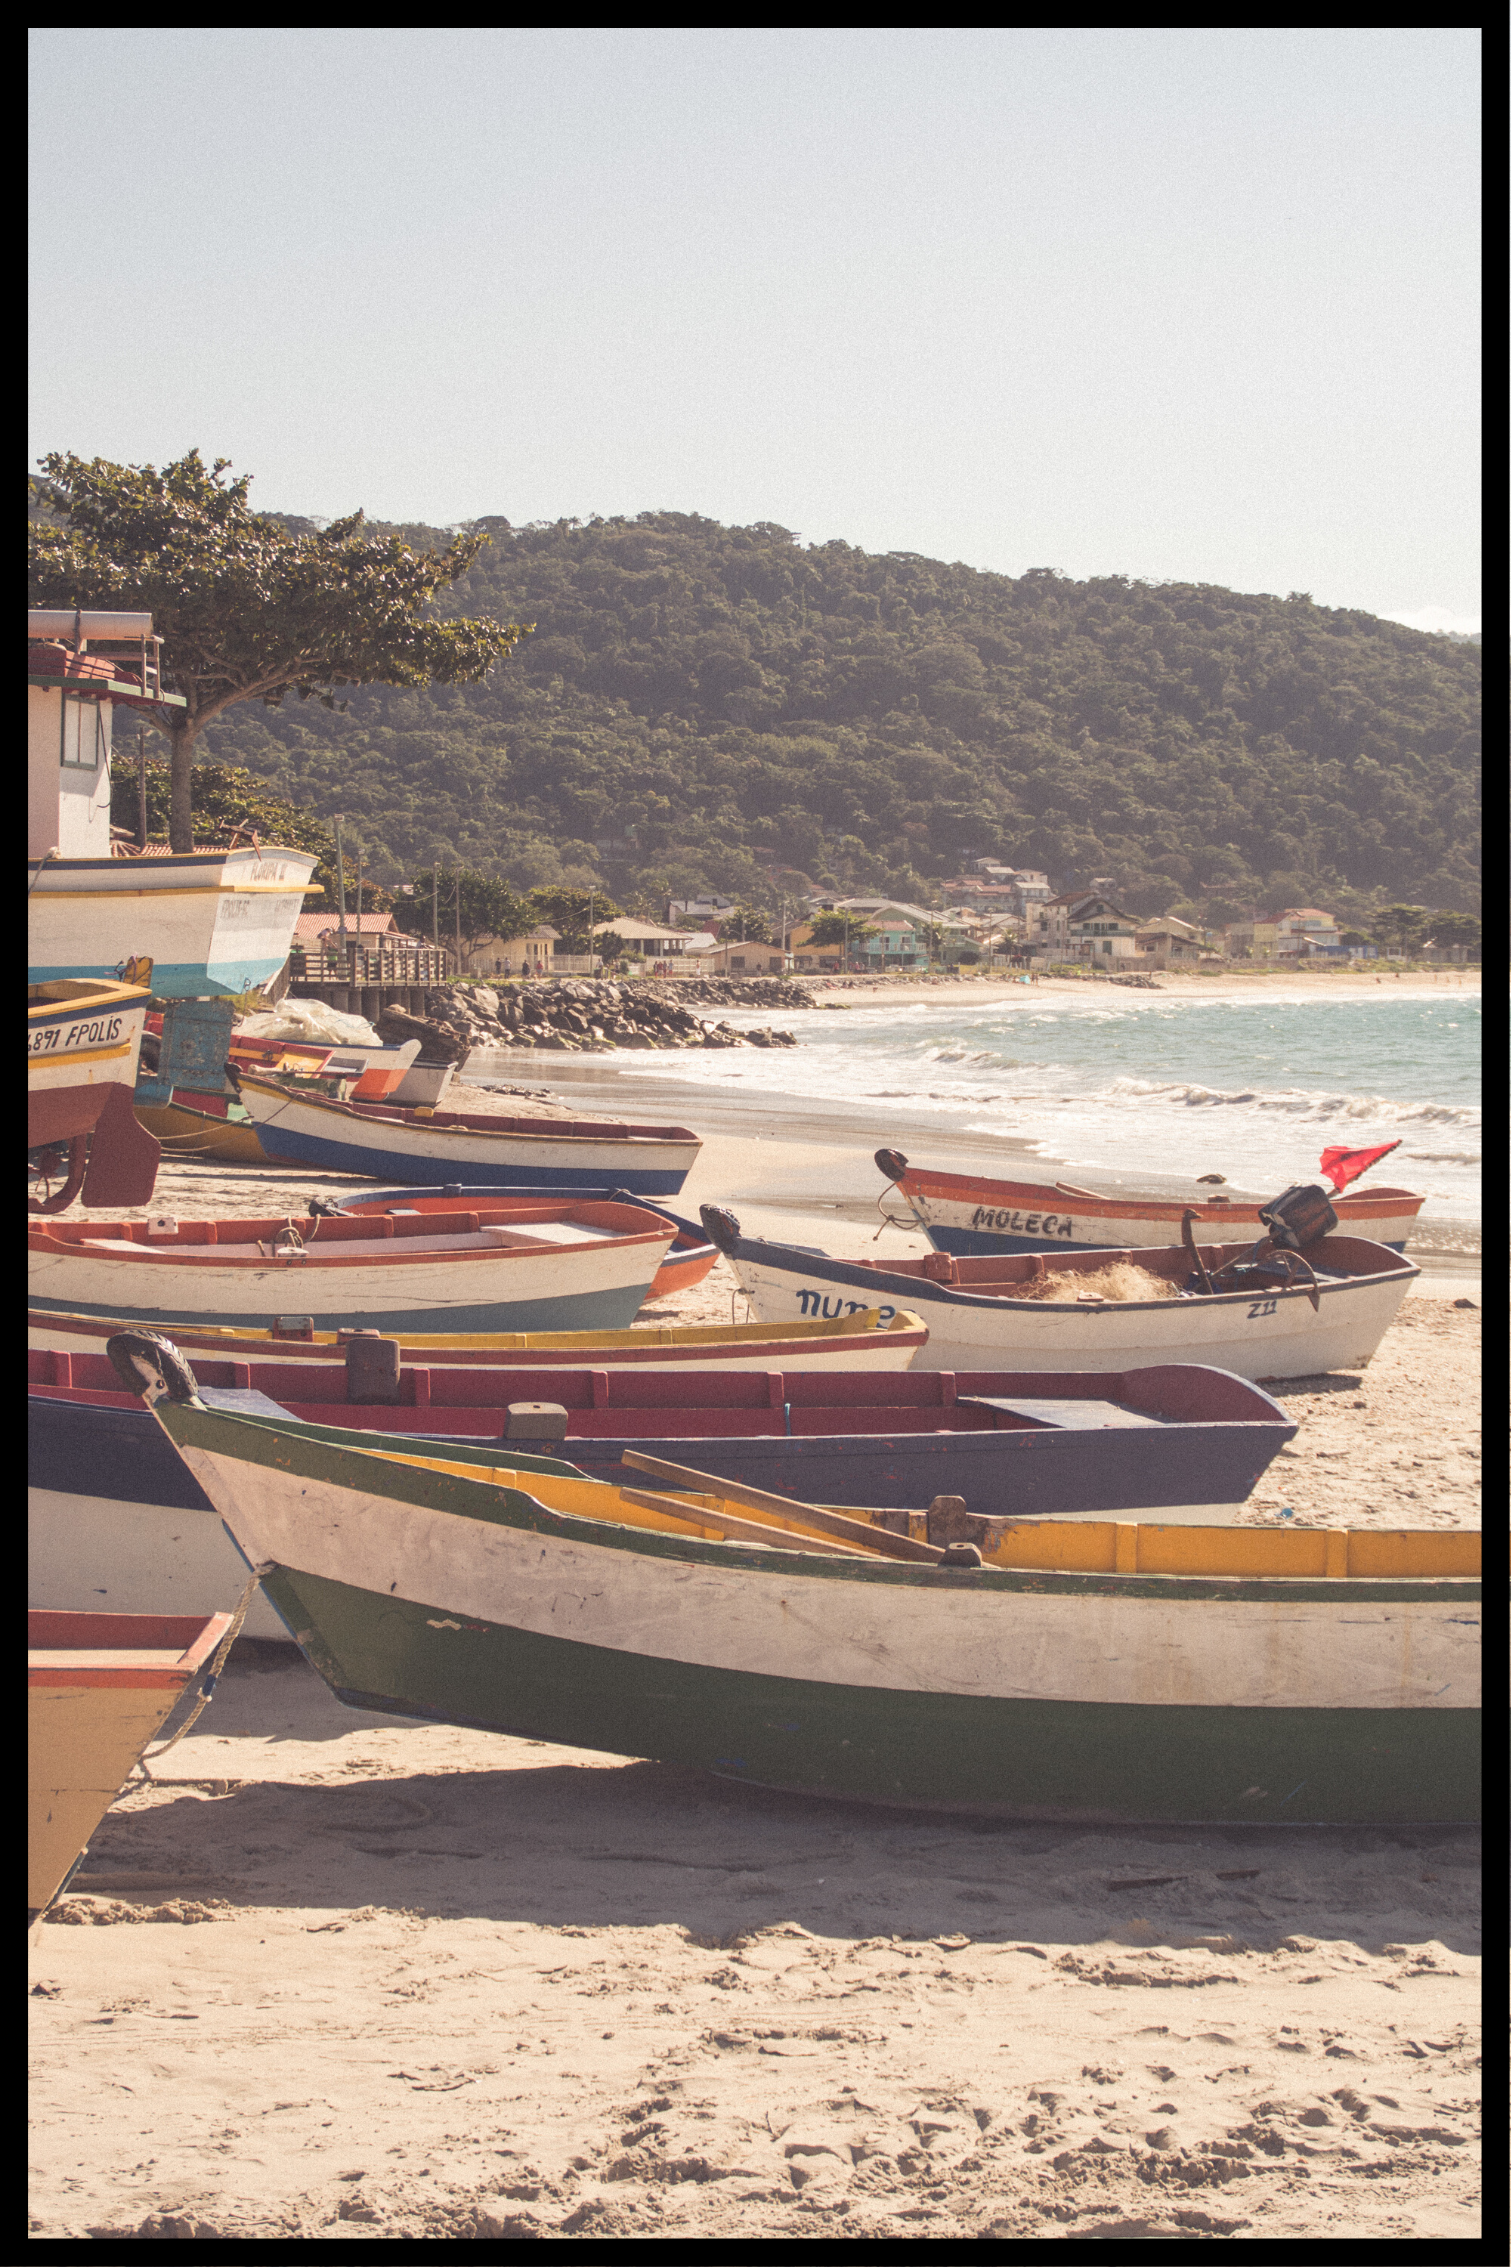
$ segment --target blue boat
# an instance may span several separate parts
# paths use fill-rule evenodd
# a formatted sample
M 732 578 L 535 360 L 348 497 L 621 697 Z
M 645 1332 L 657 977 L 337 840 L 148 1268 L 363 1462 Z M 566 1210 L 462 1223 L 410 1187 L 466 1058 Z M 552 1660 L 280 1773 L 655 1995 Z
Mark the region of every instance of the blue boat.
M 603 1121 L 499 1116 L 338 1100 L 243 1072 L 239 1093 L 265 1154 L 279 1162 L 344 1172 L 410 1187 L 570 1191 L 575 1197 L 610 1186 L 639 1197 L 678 1195 L 702 1145 L 699 1137 L 683 1127 L 624 1125 Z

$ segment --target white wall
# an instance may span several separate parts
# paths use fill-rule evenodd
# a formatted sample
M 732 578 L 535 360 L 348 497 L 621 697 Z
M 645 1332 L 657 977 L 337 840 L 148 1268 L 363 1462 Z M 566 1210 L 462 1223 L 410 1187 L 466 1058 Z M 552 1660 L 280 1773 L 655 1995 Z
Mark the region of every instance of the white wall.
M 62 688 L 28 686 L 28 789 L 27 856 L 40 859 L 53 846 L 65 857 L 108 857 L 110 853 L 110 755 L 112 703 L 93 699 L 64 699 Z

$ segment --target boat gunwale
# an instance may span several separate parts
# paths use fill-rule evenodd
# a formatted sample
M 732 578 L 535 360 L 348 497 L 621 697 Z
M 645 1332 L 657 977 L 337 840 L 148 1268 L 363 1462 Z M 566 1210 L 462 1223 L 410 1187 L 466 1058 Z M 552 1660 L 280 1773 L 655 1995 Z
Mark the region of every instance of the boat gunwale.
M 978 1291 L 922 1273 L 927 1261 L 918 1261 L 919 1274 L 893 1274 L 879 1263 L 842 1260 L 823 1253 L 742 1234 L 725 1254 L 732 1260 L 760 1266 L 763 1254 L 792 1254 L 792 1261 L 767 1259 L 765 1263 L 782 1274 L 825 1273 L 829 1280 L 864 1287 L 869 1283 L 882 1284 L 899 1296 L 913 1289 L 934 1302 L 1031 1314 L 1130 1315 L 1196 1311 L 1253 1302 L 1258 1297 L 1277 1302 L 1311 1298 L 1311 1286 L 1304 1284 L 1217 1292 L 1184 1298 L 1145 1300 L 1099 1300 L 1096 1304 L 1014 1297 L 1010 1292 Z M 1152 1257 L 1171 1251 L 1186 1259 L 1181 1246 L 1108 1247 L 1062 1254 L 1010 1255 L 1067 1262 L 1057 1273 L 1095 1272 L 1076 1263 L 1094 1260 L 1104 1267 L 1120 1260 L 1145 1268 Z M 1319 1296 L 1418 1277 L 1422 1269 L 1386 1245 L 1374 1245 L 1391 1263 L 1366 1274 L 1316 1277 Z M 1210 1269 L 1247 1256 L 1251 1243 L 1202 1246 L 1202 1260 Z M 1349 1238 L 1340 1241 L 1371 1244 L 1373 1239 Z
M 376 1494 L 438 1514 L 603 1549 L 694 1563 L 705 1568 L 892 1586 L 1087 1596 L 1140 1596 L 1191 1601 L 1398 1602 L 1419 1594 L 1424 1600 L 1477 1599 L 1482 1595 L 1482 1575 L 1343 1576 L 1094 1572 L 1062 1569 L 1020 1569 L 984 1564 L 969 1569 L 878 1559 L 821 1556 L 801 1550 L 684 1537 L 554 1509 L 502 1482 L 468 1479 L 393 1451 L 353 1446 L 347 1431 L 163 1400 L 151 1412 L 180 1452 L 187 1444 L 215 1453 L 213 1441 L 178 1440 L 175 1421 L 192 1433 L 203 1426 L 245 1428 L 244 1448 L 260 1446 L 263 1453 L 235 1456 L 234 1461 L 294 1472 L 337 1487 Z M 490 1469 L 520 1469 L 495 1456 Z
M 569 1120 L 514 1118 L 502 1115 L 494 1119 L 483 1113 L 461 1114 L 467 1122 L 451 1122 L 450 1114 L 420 1116 L 398 1104 L 342 1102 L 319 1094 L 291 1091 L 255 1073 L 241 1073 L 240 1088 L 281 1098 L 286 1105 L 299 1104 L 314 1111 L 377 1127 L 460 1138 L 496 1135 L 503 1140 L 538 1139 L 604 1144 L 620 1151 L 632 1143 L 701 1150 L 702 1138 L 686 1127 Z
M 910 1337 L 927 1344 L 927 1323 L 909 1309 L 881 1322 L 858 1329 L 859 1315 L 831 1321 L 733 1325 L 681 1325 L 670 1323 L 616 1330 L 570 1332 L 418 1333 L 401 1338 L 401 1358 L 415 1348 L 422 1358 L 408 1366 L 436 1366 L 442 1354 L 588 1354 L 593 1347 L 617 1353 L 644 1350 L 647 1357 L 681 1348 L 717 1351 L 725 1346 L 756 1351 L 796 1342 L 802 1350 L 843 1339 L 847 1345 L 879 1341 L 894 1348 Z M 311 1339 L 286 1337 L 256 1326 L 185 1324 L 182 1331 L 214 1338 L 217 1344 L 199 1350 L 233 1359 L 237 1340 L 250 1341 L 260 1355 L 263 1348 L 290 1348 L 292 1360 L 313 1360 L 317 1355 L 334 1353 L 351 1333 L 316 1330 Z M 28 1328 L 74 1330 L 81 1336 L 107 1335 L 142 1326 L 131 1317 L 112 1317 L 29 1306 Z M 554 1344 L 541 1348 L 522 1343 L 532 1338 L 584 1341 L 572 1346 Z M 523 1360 L 499 1365 L 524 1369 L 531 1365 Z M 496 1346 L 477 1343 L 491 1338 L 503 1342 Z M 738 1337 L 741 1331 L 764 1336 Z
M 1257 1220 L 1260 1206 L 1272 1200 L 1264 1199 L 1218 1201 L 1208 1198 L 1185 1200 L 1151 1196 L 1116 1197 L 1049 1184 L 1002 1181 L 910 1165 L 894 1184 L 906 1197 L 914 1193 L 925 1199 L 931 1195 L 959 1202 L 978 1201 L 1000 1191 L 1034 1191 L 1033 1198 L 998 1196 L 989 1209 L 1035 1210 L 1060 1215 L 1066 1210 L 1063 1200 L 1070 1197 L 1073 1213 L 1092 1217 L 1170 1219 L 1177 1227 L 1184 1212 L 1190 1211 L 1206 1223 Z M 1402 1189 L 1378 1187 L 1330 1194 L 1327 1201 L 1336 1209 L 1346 1206 L 1352 1215 L 1389 1205 L 1400 1211 L 1411 1205 L 1414 1217 L 1426 1200 L 1425 1196 Z

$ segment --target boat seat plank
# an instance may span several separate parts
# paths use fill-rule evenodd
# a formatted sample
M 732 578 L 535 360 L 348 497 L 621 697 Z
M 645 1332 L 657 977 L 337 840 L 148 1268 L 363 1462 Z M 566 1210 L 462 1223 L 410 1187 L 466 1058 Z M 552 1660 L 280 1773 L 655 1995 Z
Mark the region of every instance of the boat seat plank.
M 1034 1423 L 1065 1430 L 1150 1427 L 1161 1426 L 1167 1421 L 1110 1401 L 1057 1398 L 1007 1398 L 959 1395 L 957 1405 L 981 1407 L 1027 1418 Z

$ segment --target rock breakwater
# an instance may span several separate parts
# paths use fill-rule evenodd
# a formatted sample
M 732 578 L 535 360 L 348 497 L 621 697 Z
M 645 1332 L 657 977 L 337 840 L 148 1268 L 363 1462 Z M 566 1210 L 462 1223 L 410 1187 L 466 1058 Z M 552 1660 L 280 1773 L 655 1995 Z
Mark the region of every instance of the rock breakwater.
M 748 1006 L 809 1005 L 800 987 L 774 982 L 699 979 L 680 985 L 558 979 L 544 983 L 439 986 L 426 993 L 424 1018 L 396 1009 L 385 1010 L 378 1023 L 379 1036 L 393 1045 L 420 1038 L 420 1063 L 462 1063 L 474 1048 L 516 1048 L 596 1052 L 616 1048 L 713 1048 L 795 1046 L 795 1035 L 766 1027 L 742 1032 L 698 1017 L 684 1001 L 689 994 L 703 1004 Z

